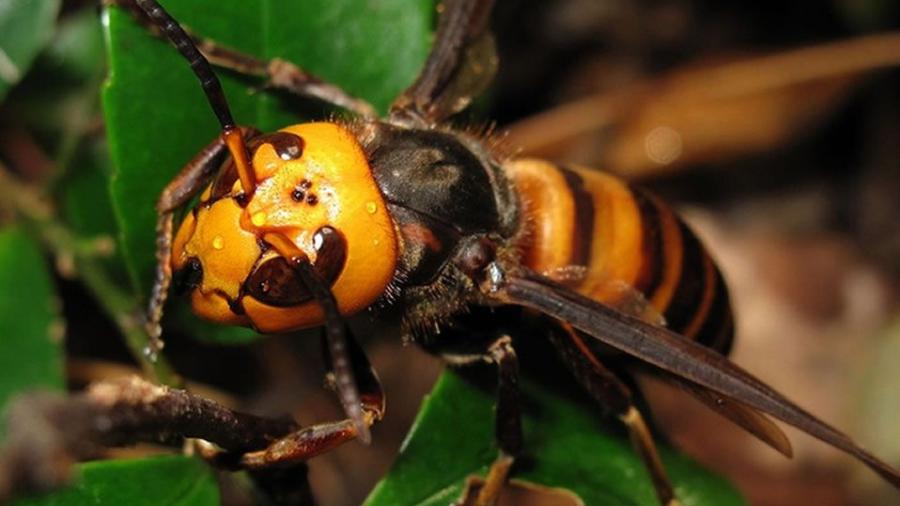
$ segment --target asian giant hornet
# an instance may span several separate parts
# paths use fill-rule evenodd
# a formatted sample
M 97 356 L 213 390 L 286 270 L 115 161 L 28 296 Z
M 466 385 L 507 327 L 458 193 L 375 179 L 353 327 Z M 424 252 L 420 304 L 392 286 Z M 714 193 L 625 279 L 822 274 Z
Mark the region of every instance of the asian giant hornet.
M 220 136 L 203 149 L 164 190 L 158 202 L 157 273 L 148 311 L 148 331 L 160 349 L 160 321 L 170 284 L 189 293 L 194 310 L 202 317 L 220 323 L 251 326 L 262 332 L 280 332 L 324 325 L 329 362 L 347 420 L 313 427 L 274 443 L 278 450 L 245 453 L 240 464 L 251 468 L 306 459 L 351 439 L 370 440 L 369 428 L 384 416 L 384 397 L 378 379 L 345 323 L 345 317 L 367 308 L 388 306 L 401 314 L 402 333 L 453 364 L 490 361 L 498 370 L 496 437 L 500 451 L 477 503 L 493 504 L 524 442 L 520 420 L 516 336 L 486 327 L 478 313 L 522 307 L 545 316 L 547 327 L 533 332 L 548 338 L 585 390 L 622 420 L 650 474 L 661 505 L 679 504 L 646 425 L 626 383 L 606 364 L 630 354 L 645 368 L 678 383 L 719 412 L 784 454 L 790 454 L 789 441 L 766 415 L 778 418 L 856 457 L 888 481 L 900 487 L 898 472 L 725 358 L 733 335 L 731 309 L 723 278 L 697 238 L 672 210 L 654 196 L 600 172 L 531 159 L 505 159 L 477 138 L 444 126 L 448 118 L 464 109 L 491 79 L 496 63 L 487 24 L 493 1 L 447 0 L 439 21 L 435 43 L 417 80 L 395 100 L 386 119 L 376 119 L 371 105 L 284 62 L 262 62 L 189 35 L 155 0 L 134 0 L 134 5 L 119 1 L 176 46 L 194 70 L 223 129 Z M 318 98 L 358 115 L 354 121 L 298 124 L 267 134 L 237 125 L 207 57 L 234 61 L 234 67 L 266 69 L 273 81 L 298 94 Z M 199 200 L 176 229 L 175 213 L 199 196 Z

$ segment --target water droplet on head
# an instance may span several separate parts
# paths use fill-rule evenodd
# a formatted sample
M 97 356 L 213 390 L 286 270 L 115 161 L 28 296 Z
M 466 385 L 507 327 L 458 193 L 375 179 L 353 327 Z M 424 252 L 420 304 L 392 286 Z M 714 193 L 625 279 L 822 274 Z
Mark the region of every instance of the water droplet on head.
M 261 227 L 266 224 L 267 219 L 267 215 L 264 211 L 260 211 L 255 213 L 251 217 L 251 221 L 254 226 Z
M 220 235 L 219 237 L 218 235 L 213 238 L 212 243 L 212 247 L 217 250 L 222 250 L 224 247 L 224 240 Z
M 366 211 L 370 214 L 374 214 L 377 210 L 377 205 L 374 201 L 370 201 L 365 204 Z

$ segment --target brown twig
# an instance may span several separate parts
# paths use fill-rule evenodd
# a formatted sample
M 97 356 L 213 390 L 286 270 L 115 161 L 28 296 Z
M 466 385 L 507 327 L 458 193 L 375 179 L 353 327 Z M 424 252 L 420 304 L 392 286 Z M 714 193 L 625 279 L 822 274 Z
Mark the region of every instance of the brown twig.
M 178 389 L 155 385 L 136 376 L 97 383 L 82 394 L 71 396 L 47 393 L 31 393 L 14 400 L 9 408 L 7 444 L 0 451 L 0 503 L 22 493 L 52 490 L 66 484 L 71 476 L 71 467 L 78 460 L 97 455 L 102 447 L 128 445 L 145 442 L 176 446 L 182 444 L 184 438 L 198 438 L 208 441 L 229 452 L 237 454 L 263 448 L 277 439 L 298 429 L 298 425 L 289 418 L 263 418 L 231 410 L 209 400 Z

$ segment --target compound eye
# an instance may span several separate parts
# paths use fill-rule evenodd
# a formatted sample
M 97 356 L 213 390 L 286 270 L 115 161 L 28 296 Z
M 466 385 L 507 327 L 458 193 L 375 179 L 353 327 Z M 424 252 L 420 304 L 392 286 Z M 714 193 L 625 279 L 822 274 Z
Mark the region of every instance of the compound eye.
M 298 305 L 306 301 L 311 300 L 312 296 L 307 288 L 300 280 L 287 260 L 282 257 L 275 257 L 266 261 L 256 269 L 246 281 L 246 290 L 248 294 L 263 303 L 278 307 L 288 307 Z
M 313 235 L 313 245 L 316 251 L 317 257 L 314 267 L 318 274 L 332 285 L 342 271 L 346 262 L 347 252 L 347 242 L 343 235 L 337 230 L 329 226 L 323 226 Z
M 267 141 L 271 143 L 274 149 L 280 158 L 285 161 L 301 159 L 305 145 L 304 140 L 297 135 L 285 132 L 278 132 L 269 136 Z
M 281 256 L 277 256 L 265 261 L 248 277 L 245 286 L 246 293 L 261 302 L 276 307 L 293 307 L 312 300 L 313 295 L 301 280 L 288 260 Z M 313 267 L 319 276 L 330 286 L 334 284 L 343 270 L 346 261 L 347 247 L 346 241 L 341 233 L 332 227 L 326 226 L 319 229 L 313 236 L 317 257 Z
M 305 142 L 303 138 L 298 135 L 288 132 L 279 131 L 258 136 L 253 139 L 248 143 L 253 152 L 264 144 L 270 144 L 278 156 L 282 161 L 296 160 L 302 157 L 305 146 Z
M 495 259 L 496 253 L 496 247 L 488 238 L 480 238 L 463 246 L 459 254 L 456 256 L 455 263 L 462 271 L 471 277 L 477 276 Z

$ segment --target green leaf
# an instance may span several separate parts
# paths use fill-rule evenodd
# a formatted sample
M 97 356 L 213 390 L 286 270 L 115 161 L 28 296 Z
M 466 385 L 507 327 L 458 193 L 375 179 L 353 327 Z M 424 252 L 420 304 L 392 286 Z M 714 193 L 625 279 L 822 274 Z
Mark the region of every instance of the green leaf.
M 63 376 L 61 342 L 62 338 L 62 321 L 52 282 L 41 250 L 35 242 L 23 232 L 17 229 L 0 230 L 0 288 L 0 351 L 0 406 L 4 406 L 11 396 L 23 390 L 41 388 L 61 390 L 64 384 Z
M 567 489 L 581 498 L 586 505 L 622 506 L 658 506 L 648 475 L 625 437 L 605 432 L 601 423 L 602 415 L 596 410 L 559 395 L 530 381 L 524 381 L 522 385 L 526 403 L 524 423 L 526 453 L 531 464 L 516 472 L 514 478 L 552 487 Z M 445 505 L 459 498 L 467 478 L 474 474 L 484 474 L 498 454 L 493 442 L 494 400 L 491 394 L 472 385 L 450 370 L 444 373 L 424 403 L 393 467 L 365 501 L 366 506 L 430 506 Z M 670 449 L 661 447 L 662 458 L 674 482 L 677 493 L 685 506 L 728 506 L 745 504 L 740 495 L 723 480 Z
M 259 57 L 282 57 L 365 98 L 384 110 L 391 100 L 411 82 L 427 54 L 433 7 L 431 0 L 265 0 L 257 2 L 242 0 L 182 0 L 162 2 L 171 14 L 199 34 Z M 107 34 L 110 73 L 103 100 L 114 170 L 111 186 L 112 200 L 120 230 L 121 249 L 135 289 L 142 295 L 148 293 L 154 262 L 154 204 L 162 188 L 192 156 L 219 134 L 219 126 L 187 64 L 170 45 L 151 37 L 123 11 L 112 8 L 108 13 Z M 295 102 L 253 89 L 261 83 L 240 78 L 229 72 L 219 72 L 237 123 L 270 131 L 298 121 L 299 116 L 288 107 Z M 327 118 L 329 113 L 325 106 L 308 101 L 319 119 Z
M 217 506 L 219 502 L 218 486 L 211 470 L 199 459 L 180 456 L 166 456 L 143 459 L 99 461 L 78 465 L 79 477 L 74 486 L 46 496 L 26 499 L 15 502 L 15 506 L 118 506 L 122 505 L 137 506 Z
M 101 26 L 95 8 L 86 8 L 69 14 L 59 22 L 54 38 L 35 61 L 32 69 L 22 82 L 11 92 L 6 107 L 25 125 L 36 133 L 49 152 L 55 154 L 59 149 L 59 138 L 74 130 L 81 135 L 89 123 L 95 125 L 99 120 L 99 87 L 105 74 L 105 58 Z
M 115 233 L 116 226 L 107 190 L 108 175 L 110 171 L 109 160 L 106 154 L 106 143 L 101 140 L 82 143 L 76 152 L 69 171 L 63 177 L 60 187 L 60 196 L 62 215 L 66 223 L 79 237 L 90 238 L 106 235 L 112 237 Z
M 38 53 L 53 35 L 54 25 L 60 4 L 60 0 L 0 0 L 0 101 L 5 96 L 9 89 L 23 77 Z

